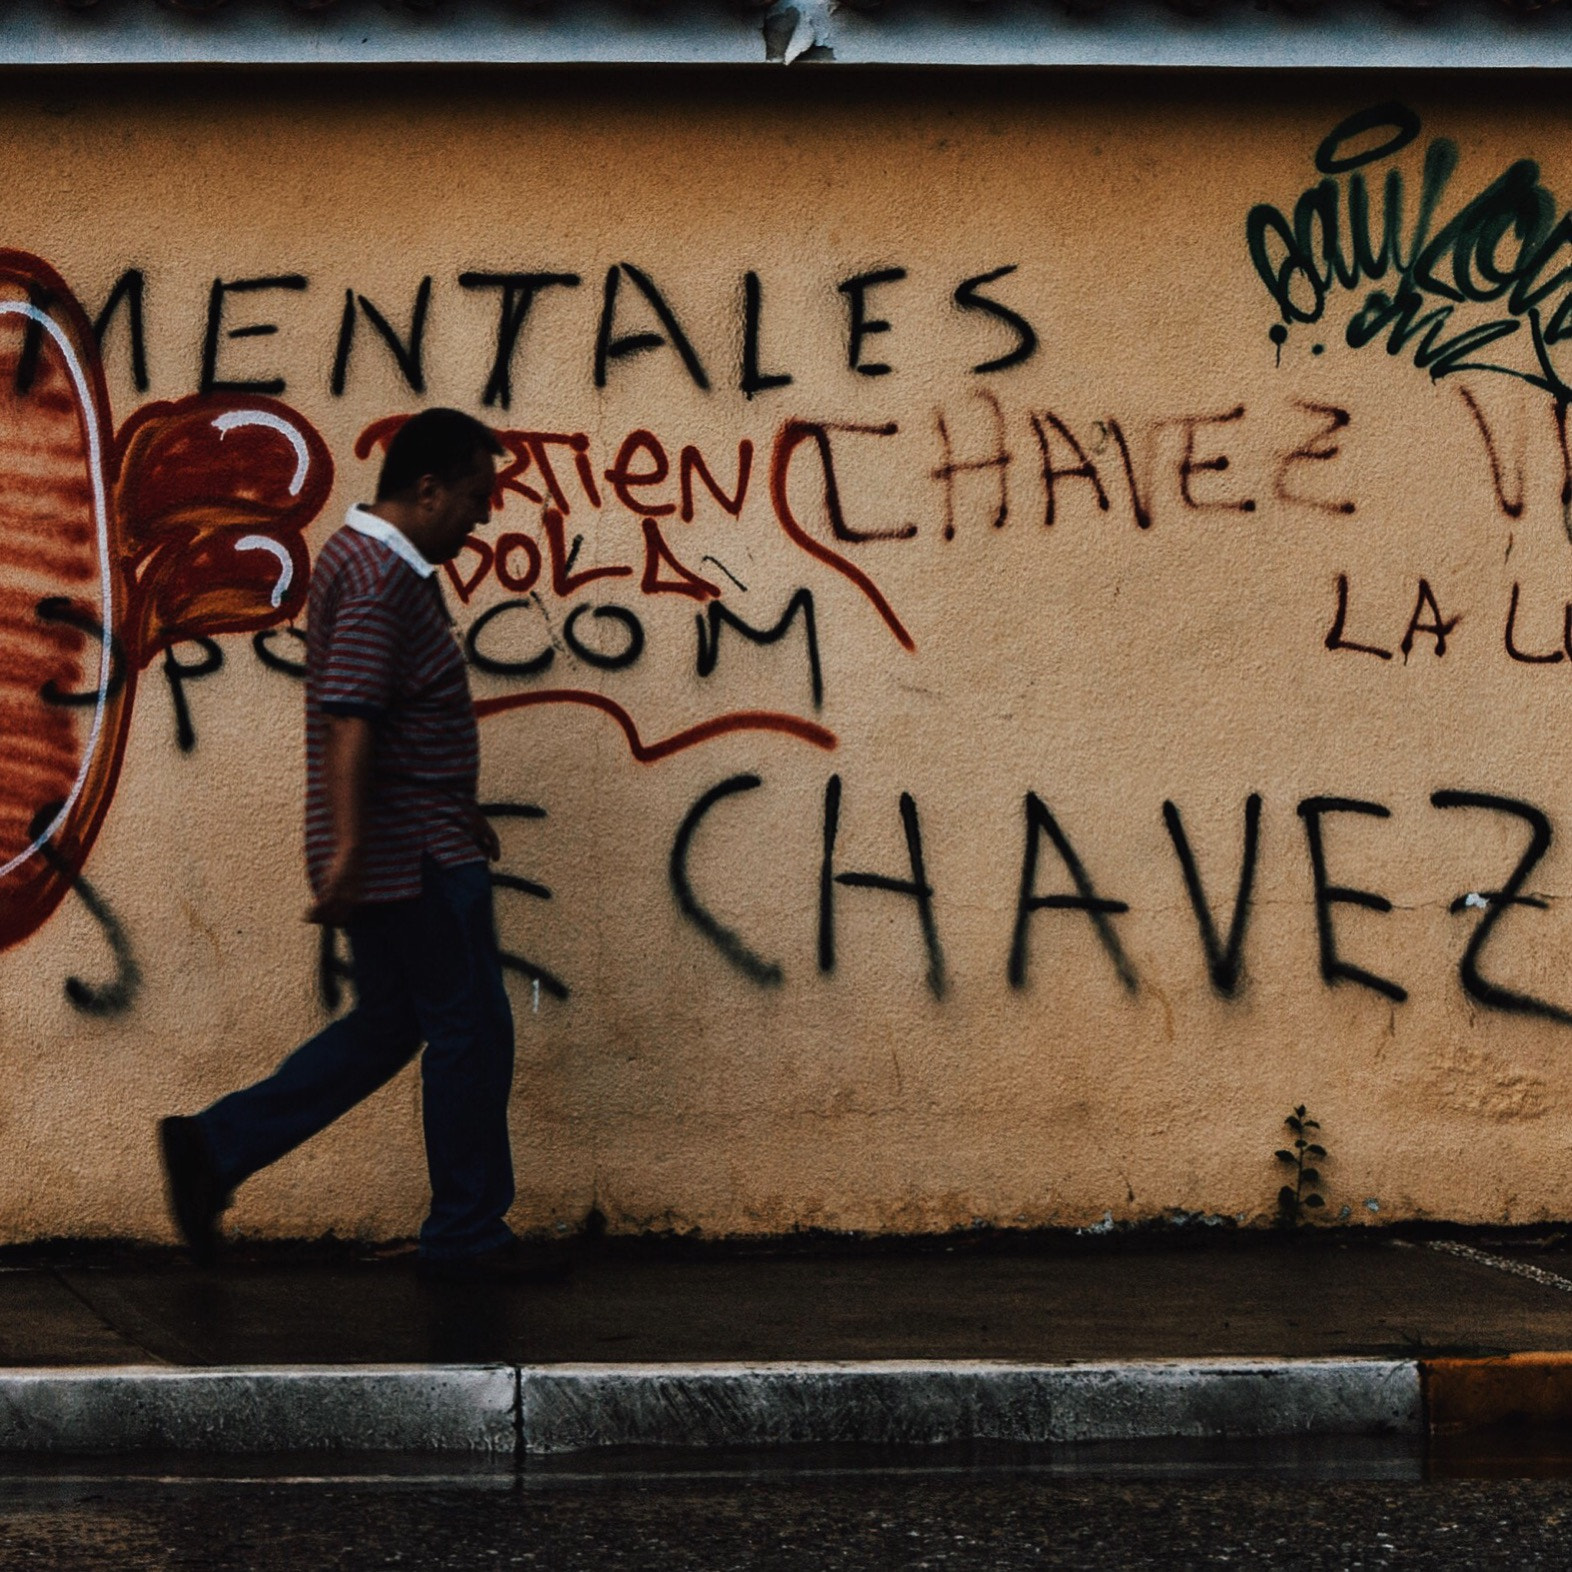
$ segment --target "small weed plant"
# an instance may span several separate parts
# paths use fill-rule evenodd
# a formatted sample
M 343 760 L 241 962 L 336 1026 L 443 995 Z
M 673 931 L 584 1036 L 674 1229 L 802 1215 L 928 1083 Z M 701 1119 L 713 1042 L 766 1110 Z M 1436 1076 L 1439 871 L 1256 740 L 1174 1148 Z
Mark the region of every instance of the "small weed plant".
M 1293 1138 L 1291 1149 L 1279 1148 L 1274 1158 L 1291 1170 L 1291 1181 L 1282 1186 L 1278 1194 L 1279 1221 L 1283 1227 L 1294 1227 L 1309 1221 L 1308 1212 L 1321 1210 L 1326 1204 L 1320 1191 L 1321 1173 L 1315 1164 L 1327 1157 L 1327 1150 L 1314 1138 L 1320 1129 L 1319 1123 L 1308 1115 L 1306 1105 L 1300 1104 L 1284 1121 Z

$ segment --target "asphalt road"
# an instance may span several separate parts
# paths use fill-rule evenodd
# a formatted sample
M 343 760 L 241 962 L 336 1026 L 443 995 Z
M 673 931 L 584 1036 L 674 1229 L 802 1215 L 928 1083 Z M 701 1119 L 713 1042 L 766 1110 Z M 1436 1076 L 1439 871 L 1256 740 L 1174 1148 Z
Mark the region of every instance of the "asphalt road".
M 1294 1478 L 1115 1480 L 956 1472 L 951 1474 L 690 1479 L 444 1487 L 410 1482 L 387 1488 L 342 1484 L 30 1483 L 0 1498 L 0 1567 L 94 1569 L 438 1569 L 541 1568 L 556 1572 L 680 1572 L 690 1569 L 1004 1569 L 1049 1567 L 1572 1568 L 1572 1482 L 1562 1479 L 1381 1482 Z

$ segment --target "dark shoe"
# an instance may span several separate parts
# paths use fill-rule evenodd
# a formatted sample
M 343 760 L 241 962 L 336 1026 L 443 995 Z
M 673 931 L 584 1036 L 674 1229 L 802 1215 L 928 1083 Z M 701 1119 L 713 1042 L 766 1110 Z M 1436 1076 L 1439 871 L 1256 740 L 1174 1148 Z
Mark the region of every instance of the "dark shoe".
M 423 1282 L 467 1285 L 550 1284 L 564 1282 L 571 1274 L 571 1262 L 565 1246 L 534 1244 L 515 1238 L 499 1246 L 471 1255 L 447 1258 L 420 1257 L 416 1264 L 416 1274 Z
M 170 1208 L 178 1230 L 197 1264 L 205 1267 L 213 1264 L 217 1247 L 217 1220 L 231 1199 L 220 1180 L 195 1118 L 178 1116 L 163 1119 L 158 1126 Z

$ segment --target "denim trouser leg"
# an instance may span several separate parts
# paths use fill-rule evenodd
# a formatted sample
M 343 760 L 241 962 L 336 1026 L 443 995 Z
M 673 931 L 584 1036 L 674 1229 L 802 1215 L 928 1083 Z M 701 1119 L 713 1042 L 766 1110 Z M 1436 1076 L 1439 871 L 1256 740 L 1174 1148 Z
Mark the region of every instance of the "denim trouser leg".
M 452 1257 L 490 1248 L 512 1237 L 503 1219 L 514 1193 L 507 1115 L 513 1060 L 513 1026 L 492 926 L 490 881 L 484 863 L 446 870 L 426 860 L 420 898 L 367 907 L 348 927 L 357 995 L 356 1008 L 302 1045 L 265 1080 L 220 1100 L 197 1117 L 224 1182 L 233 1187 L 321 1130 L 396 1074 L 426 1040 L 423 1074 L 424 1127 L 433 1203 L 420 1235 L 422 1254 Z
M 514 1022 L 502 975 L 494 926 L 490 877 L 485 863 L 438 871 L 437 880 L 428 879 L 418 943 L 421 953 L 414 1003 L 426 1045 L 422 1063 L 423 1117 L 433 1202 L 420 1236 L 421 1253 L 429 1257 L 452 1257 L 494 1247 L 513 1237 L 502 1219 L 515 1197 L 507 1114 L 514 1059 Z
M 225 1185 L 235 1186 L 320 1131 L 395 1075 L 420 1049 L 420 1031 L 410 990 L 399 962 L 396 932 L 415 923 L 419 899 L 371 907 L 349 927 L 357 1003 L 353 1010 L 298 1047 L 268 1078 L 220 1100 L 197 1117 Z

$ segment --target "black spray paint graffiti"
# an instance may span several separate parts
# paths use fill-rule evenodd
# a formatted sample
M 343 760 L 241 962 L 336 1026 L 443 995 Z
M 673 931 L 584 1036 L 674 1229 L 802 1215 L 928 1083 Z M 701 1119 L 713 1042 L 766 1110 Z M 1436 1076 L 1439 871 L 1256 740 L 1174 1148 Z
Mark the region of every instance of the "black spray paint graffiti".
M 748 947 L 741 937 L 717 918 L 699 900 L 687 871 L 693 840 L 712 808 L 728 797 L 760 787 L 763 780 L 755 774 L 741 774 L 722 781 L 701 796 L 681 822 L 674 839 L 669 861 L 669 877 L 680 913 L 700 930 L 743 975 L 761 987 L 778 987 L 785 977 L 779 963 L 764 960 Z
M 1439 809 L 1470 808 L 1518 818 L 1530 826 L 1531 839 L 1502 890 L 1481 895 L 1486 910 L 1474 930 L 1459 966 L 1464 992 L 1479 1003 L 1501 1011 L 1542 1017 L 1563 1024 L 1572 1025 L 1571 1011 L 1489 981 L 1479 970 L 1480 956 L 1498 921 L 1513 904 L 1544 909 L 1544 900 L 1521 894 L 1525 881 L 1550 848 L 1553 836 L 1550 819 L 1540 809 L 1518 799 L 1458 791 L 1438 791 L 1431 796 L 1432 805 Z M 1458 912 L 1470 903 L 1468 895 L 1455 900 L 1451 909 Z
M 222 647 L 213 639 L 199 634 L 173 640 L 165 649 L 162 668 L 170 693 L 176 745 L 181 752 L 189 753 L 196 747 L 196 734 L 187 685 L 220 672 L 225 664 Z M 63 597 L 46 597 L 37 604 L 36 613 L 42 623 L 57 623 L 83 633 L 101 643 L 104 631 L 98 618 Z M 40 688 L 40 696 L 46 704 L 65 708 L 94 706 L 101 701 L 98 688 L 75 692 L 62 691 L 51 678 Z M 252 643 L 261 662 L 272 669 L 303 675 L 305 669 L 275 654 L 270 644 L 274 635 L 295 634 L 294 629 L 273 629 L 256 635 Z M 102 697 L 113 698 L 125 684 L 127 656 L 119 636 L 111 636 L 109 676 Z M 194 659 L 182 654 L 183 649 L 196 651 Z
M 480 672 L 517 678 L 537 677 L 550 670 L 560 649 L 592 668 L 612 672 L 638 664 L 646 649 L 644 625 L 635 613 L 620 606 L 583 603 L 571 610 L 558 635 L 538 594 L 500 600 L 473 620 L 464 637 L 467 660 Z M 799 623 L 802 627 L 813 706 L 822 707 L 824 686 L 815 605 L 811 590 L 796 590 L 775 623 L 757 627 L 716 601 L 695 617 L 696 673 L 702 679 L 713 675 L 719 663 L 723 628 L 761 648 L 781 642 Z M 742 785 L 713 793 L 695 808 L 674 849 L 671 877 L 682 909 L 745 970 L 752 980 L 766 985 L 780 979 L 779 969 L 755 956 L 704 911 L 688 887 L 685 870 L 688 845 L 711 805 Z M 264 667 L 299 682 L 307 673 L 303 660 L 282 652 L 287 640 L 303 655 L 305 635 L 293 626 L 265 630 L 252 637 L 253 652 Z M 176 710 L 178 742 L 185 752 L 195 743 L 183 683 L 218 669 L 210 658 L 182 663 L 172 652 L 166 666 Z M 325 932 L 318 950 L 318 993 L 326 1009 L 337 1010 L 343 1002 L 342 986 L 352 975 L 333 934 Z M 522 613 L 538 615 L 546 622 L 547 642 L 537 651 L 516 657 L 491 650 L 492 639 L 506 635 L 506 625 Z M 504 952 L 504 965 L 554 999 L 569 998 L 569 986 L 549 970 L 517 954 Z M 495 888 L 540 899 L 552 898 L 547 887 L 505 871 L 492 875 Z M 545 813 L 532 805 L 492 804 L 485 811 L 498 818 L 543 818 Z M 615 629 L 612 643 L 590 639 L 589 626 Z M 853 875 L 840 881 L 851 886 L 871 876 Z M 942 989 L 942 959 L 935 974 Z
M 1124 989 L 1133 996 L 1138 987 L 1137 978 L 1109 917 L 1129 912 L 1129 903 L 1099 897 L 1078 855 L 1045 803 L 1030 791 L 1025 796 L 1026 828 L 1019 893 L 1007 971 L 1010 986 L 1019 990 L 1026 985 L 1030 918 L 1039 909 L 1085 912 Z M 1041 835 L 1048 836 L 1075 885 L 1076 894 L 1037 895 L 1035 887 Z
M 1022 863 L 1005 971 L 1011 989 L 1027 989 L 1034 917 L 1043 912 L 1084 915 L 1120 986 L 1133 998 L 1139 991 L 1138 977 L 1111 919 L 1131 913 L 1131 903 L 1101 895 L 1078 852 L 1046 802 L 1030 791 L 1025 795 Z M 1505 986 L 1484 974 L 1482 954 L 1511 907 L 1545 909 L 1546 900 L 1522 893 L 1527 879 L 1549 850 L 1554 835 L 1549 817 L 1533 804 L 1494 794 L 1441 789 L 1428 799 L 1434 808 L 1492 812 L 1527 824 L 1531 839 L 1499 891 L 1472 891 L 1451 903 L 1450 912 L 1481 911 L 1458 964 L 1458 979 L 1468 999 L 1491 1010 L 1572 1025 L 1572 1010 Z M 937 999 L 946 997 L 949 986 L 935 918 L 935 890 L 925 870 L 916 801 L 906 792 L 898 798 L 911 869 L 910 879 L 834 869 L 843 784 L 837 774 L 826 783 L 817 926 L 819 970 L 826 975 L 836 971 L 835 886 L 880 890 L 908 897 L 915 903 L 928 964 L 926 983 Z M 1304 826 L 1321 981 L 1330 988 L 1354 983 L 1397 1005 L 1409 1000 L 1408 988 L 1344 957 L 1337 942 L 1336 907 L 1350 905 L 1384 914 L 1393 910 L 1392 902 L 1383 895 L 1332 880 L 1323 821 L 1344 813 L 1385 821 L 1392 813 L 1384 804 L 1333 796 L 1313 796 L 1295 805 Z M 1221 937 L 1179 808 L 1166 800 L 1161 811 L 1196 924 L 1207 976 L 1220 1001 L 1234 1001 L 1243 994 L 1244 949 L 1256 882 L 1261 840 L 1262 798 L 1253 793 L 1246 799 L 1240 871 L 1226 938 Z M 785 975 L 783 964 L 763 958 L 748 940 L 718 919 L 694 889 L 688 866 L 694 840 L 712 810 L 725 800 L 759 789 L 762 777 L 749 773 L 728 777 L 701 795 L 678 825 L 669 861 L 669 878 L 678 910 L 736 970 L 760 987 L 779 987 Z M 1042 841 L 1050 842 L 1073 887 L 1073 892 L 1038 893 Z
M 1347 320 L 1344 341 L 1357 350 L 1385 336 L 1389 356 L 1411 351 L 1415 365 L 1435 378 L 1467 370 L 1498 372 L 1546 390 L 1560 406 L 1572 401 L 1572 388 L 1557 369 L 1551 351 L 1572 334 L 1572 215 L 1560 214 L 1534 160 L 1518 159 L 1432 231 L 1461 157 L 1453 140 L 1435 137 L 1425 149 L 1417 204 L 1409 213 L 1402 169 L 1385 169 L 1377 220 L 1368 167 L 1398 155 L 1420 136 L 1420 118 L 1402 103 L 1386 102 L 1361 111 L 1340 122 L 1317 148 L 1313 162 L 1323 178 L 1300 194 L 1290 216 L 1266 202 L 1252 207 L 1245 225 L 1250 258 L 1282 317 L 1269 331 L 1280 352 L 1292 324 L 1320 322 L 1334 287 L 1349 290 L 1390 277 L 1390 287 L 1370 289 Z M 1498 359 L 1510 338 L 1518 349 L 1507 364 Z M 1477 306 L 1485 308 L 1486 320 L 1466 320 Z
M 818 963 L 821 973 L 834 972 L 836 961 L 835 928 L 835 887 L 871 889 L 909 897 L 915 902 L 927 960 L 926 983 L 935 998 L 942 999 L 946 991 L 945 966 L 933 912 L 934 892 L 926 877 L 917 808 L 911 794 L 902 792 L 898 804 L 906 841 L 911 877 L 906 879 L 868 872 L 835 872 L 835 848 L 838 835 L 842 784 L 837 774 L 828 780 L 825 793 L 819 907 Z
M 1426 578 L 1418 577 L 1413 608 L 1404 621 L 1391 622 L 1385 632 L 1376 628 L 1368 609 L 1356 617 L 1349 574 L 1339 572 L 1333 582 L 1333 611 L 1323 646 L 1329 651 L 1370 656 L 1382 661 L 1394 660 L 1393 643 L 1406 665 L 1421 636 L 1429 640 L 1428 648 L 1437 659 L 1447 656 L 1457 629 L 1469 616 L 1475 624 L 1485 621 L 1470 610 L 1443 615 L 1440 599 Z M 1485 613 L 1498 616 L 1493 626 L 1483 623 L 1493 641 L 1499 633 L 1499 649 L 1512 663 L 1541 668 L 1555 667 L 1572 660 L 1572 603 L 1559 594 L 1550 599 L 1548 618 L 1544 598 L 1531 594 L 1525 598 L 1523 583 L 1516 579 Z M 1392 637 L 1398 628 L 1404 628 L 1400 640 Z M 1357 623 L 1357 638 L 1349 631 Z
M 340 333 L 330 378 L 330 390 L 336 398 L 345 392 L 358 319 L 362 315 L 372 326 L 393 357 L 402 377 L 413 392 L 423 395 L 426 386 L 422 359 L 425 326 L 431 298 L 432 279 L 428 274 L 420 283 L 411 312 L 411 323 L 407 339 L 401 339 L 383 314 L 369 299 L 346 288 Z
M 513 951 L 501 950 L 503 969 L 520 975 L 541 991 L 560 1001 L 570 997 L 569 986 L 553 973 Z M 541 820 L 547 817 L 547 811 L 539 805 L 507 802 L 481 803 L 481 810 L 488 820 Z M 549 901 L 553 892 L 545 885 L 509 872 L 498 870 L 491 873 L 491 881 L 494 888 Z
M 1353 905 L 1388 914 L 1393 908 L 1389 898 L 1360 889 L 1329 883 L 1322 829 L 1323 816 L 1334 813 L 1357 814 L 1384 819 L 1390 817 L 1390 809 L 1380 804 L 1340 797 L 1315 797 L 1301 801 L 1296 811 L 1304 821 L 1313 873 L 1316 919 L 1322 979 L 1331 986 L 1345 981 L 1357 983 L 1401 1004 L 1409 997 L 1403 986 L 1342 960 L 1338 951 L 1333 920 L 1333 907 L 1338 904 Z
M 48 839 L 40 839 L 37 853 L 79 899 L 98 927 L 109 950 L 115 974 L 108 983 L 94 984 L 69 975 L 62 986 L 69 1002 L 82 1013 L 97 1016 L 116 1016 L 129 1008 L 141 986 L 141 975 L 125 927 L 99 892 Z M 165 667 L 176 715 L 177 744 L 186 752 L 195 743 L 183 689 L 184 680 L 216 670 L 223 660 L 217 645 L 203 636 L 192 640 L 202 650 L 202 659 L 194 664 L 182 663 L 173 644 L 166 650 Z M 108 674 L 102 690 L 65 691 L 50 677 L 38 690 L 43 703 L 65 709 L 94 706 L 117 695 L 125 685 L 127 665 L 124 644 L 117 634 L 110 637 Z M 40 622 L 58 624 L 80 632 L 102 645 L 105 631 L 99 618 L 65 597 L 51 596 L 38 601 L 35 610 Z M 36 811 L 29 825 L 29 840 L 39 839 L 63 809 L 58 800 Z
M 114 964 L 115 974 L 107 983 L 91 984 L 73 975 L 66 978 L 63 987 L 66 998 L 82 1014 L 104 1017 L 122 1014 L 130 1007 L 141 987 L 141 974 L 125 928 L 98 891 L 60 855 L 48 841 L 40 843 L 39 853 L 68 884 L 99 928 Z M 29 838 L 39 837 L 60 812 L 61 804 L 57 802 L 43 806 L 29 824 Z
M 321 1004 L 330 1012 L 336 1012 L 343 1003 L 343 983 L 353 981 L 353 967 L 341 951 L 338 930 L 323 927 L 320 934 L 318 960 L 318 991 Z M 570 998 L 569 986 L 551 971 L 510 950 L 503 949 L 499 951 L 503 969 L 525 978 L 533 988 L 559 1001 Z M 552 890 L 538 882 L 507 871 L 493 869 L 490 878 L 493 889 L 525 895 L 540 900 L 552 900 Z M 481 810 L 488 820 L 538 820 L 547 818 L 546 810 L 534 804 L 506 802 L 481 803 Z
M 499 600 L 474 619 L 463 637 L 467 661 L 482 673 L 519 679 L 541 676 L 553 668 L 559 647 L 586 666 L 609 672 L 634 667 L 646 652 L 646 630 L 638 614 L 623 606 L 582 603 L 569 613 L 558 636 L 552 629 L 544 603 L 537 594 Z M 713 676 L 719 663 L 722 630 L 727 628 L 757 647 L 779 643 L 801 621 L 814 709 L 823 708 L 824 682 L 813 593 L 804 587 L 793 594 L 777 621 L 767 626 L 751 624 L 717 599 L 709 602 L 704 612 L 695 614 L 695 672 L 700 679 Z M 497 645 L 505 643 L 509 627 L 521 617 L 528 623 L 543 622 L 545 643 L 527 653 L 505 653 Z M 589 626 L 617 629 L 611 640 L 590 638 Z M 257 651 L 272 669 L 288 670 L 276 655 Z
M 187 683 L 216 674 L 224 665 L 223 651 L 216 641 L 203 635 L 169 645 L 165 652 L 163 668 L 169 687 L 175 720 L 177 747 L 183 752 L 190 752 L 196 747 L 196 736 L 186 689 Z M 182 643 L 195 645 L 199 652 L 198 658 L 188 662 L 181 659 L 179 650 Z
M 259 661 L 267 668 L 298 680 L 304 680 L 307 670 L 303 659 L 296 660 L 281 654 L 272 646 L 275 638 L 287 638 L 293 640 L 303 654 L 306 641 L 305 633 L 292 626 L 262 630 L 253 636 L 253 649 Z
M 696 670 L 701 679 L 713 675 L 719 658 L 721 629 L 727 626 L 756 646 L 769 646 L 783 639 L 800 616 L 802 621 L 808 659 L 813 707 L 816 711 L 822 708 L 824 688 L 814 601 L 811 591 L 802 587 L 791 598 L 778 620 L 767 628 L 752 625 L 727 608 L 720 599 L 710 601 L 705 612 L 695 615 L 698 648 Z
M 1367 608 L 1358 609 L 1348 573 L 1338 573 L 1333 580 L 1331 623 L 1323 643 L 1328 651 L 1370 656 L 1382 661 L 1394 660 L 1393 644 L 1406 664 L 1422 636 L 1430 641 L 1426 647 L 1437 659 L 1447 656 L 1459 625 L 1482 626 L 1510 662 L 1538 668 L 1555 667 L 1572 659 L 1572 603 L 1559 594 L 1550 598 L 1547 617 L 1545 598 L 1531 592 L 1525 598 L 1523 582 L 1516 580 L 1479 616 L 1471 609 L 1443 615 L 1440 597 L 1425 577 L 1417 576 L 1413 610 L 1381 631 Z
M 101 647 L 104 636 L 103 624 L 96 615 L 64 596 L 47 596 L 36 603 L 35 612 L 39 622 L 59 624 L 85 634 Z M 40 696 L 47 705 L 68 708 L 92 707 L 102 701 L 97 687 L 74 692 L 63 691 L 52 676 L 39 689 Z M 123 689 L 126 678 L 126 657 L 124 643 L 116 633 L 110 636 L 109 674 L 101 694 L 104 700 L 113 698 Z
M 836 871 L 843 782 L 837 774 L 827 781 L 824 799 L 819 885 L 817 954 L 820 973 L 831 974 L 836 970 L 836 887 L 873 890 L 904 896 L 915 902 L 919 928 L 927 960 L 926 983 L 935 998 L 944 999 L 947 989 L 946 968 L 934 914 L 934 892 L 925 870 L 921 832 L 916 803 L 909 793 L 901 793 L 898 804 L 911 875 L 908 879 L 864 871 Z M 724 924 L 700 900 L 690 879 L 689 862 L 693 841 L 712 809 L 724 799 L 759 788 L 762 778 L 752 773 L 728 777 L 701 795 L 679 824 L 668 863 L 669 880 L 679 910 L 744 976 L 761 987 L 778 987 L 785 978 L 781 964 L 760 957 L 735 931 Z
M 324 926 L 319 931 L 318 954 L 318 994 L 323 1007 L 330 1012 L 337 1012 L 343 1000 L 342 984 L 353 982 L 353 968 L 339 946 L 340 930 Z
M 621 605 L 583 602 L 571 607 L 560 626 L 554 621 L 553 606 L 537 589 L 496 601 L 473 617 L 462 636 L 467 661 L 477 672 L 518 681 L 542 677 L 556 669 L 560 655 L 596 671 L 617 672 L 636 667 L 646 656 L 650 637 L 640 613 Z M 713 677 L 722 665 L 723 630 L 757 648 L 775 647 L 800 628 L 812 708 L 823 709 L 825 686 L 817 607 L 812 591 L 803 586 L 792 593 L 774 620 L 752 621 L 718 598 L 694 615 L 694 673 L 701 681 Z M 219 670 L 223 660 L 215 645 L 200 644 L 201 658 L 191 660 L 171 651 L 164 663 L 176 716 L 178 745 L 187 752 L 195 745 L 195 731 L 184 685 Z M 262 630 L 251 639 L 254 655 L 265 668 L 292 679 L 304 678 L 304 633 L 294 626 Z M 460 598 L 466 600 L 473 586 L 459 585 Z M 716 563 L 722 574 L 737 582 L 723 564 Z
M 1249 919 L 1258 851 L 1262 798 L 1252 793 L 1245 803 L 1245 839 L 1239 879 L 1226 943 L 1221 943 L 1196 862 L 1177 806 L 1168 800 L 1162 806 L 1164 820 L 1178 858 L 1188 894 L 1200 931 L 1210 977 L 1216 990 L 1225 997 L 1233 997 L 1241 981 L 1243 946 Z
M 245 345 L 289 336 L 288 302 L 314 287 L 303 272 L 212 279 L 200 328 L 199 391 L 283 394 L 290 380 Z M 668 289 L 636 263 L 625 261 L 607 268 L 601 284 L 599 310 L 583 364 L 595 388 L 604 389 L 621 363 L 665 350 L 672 369 L 701 391 L 712 392 L 716 384 Z M 356 351 L 362 341 L 380 347 L 412 393 L 423 394 L 428 384 L 427 349 L 433 312 L 448 309 L 452 302 L 438 303 L 439 280 L 429 274 L 421 278 L 409 303 L 407 331 L 394 327 L 394 312 L 345 286 L 337 333 L 326 361 L 328 391 L 343 398 L 365 353 Z M 468 270 L 453 279 L 463 296 L 495 299 L 496 311 L 490 356 L 479 396 L 484 407 L 510 410 L 533 316 L 562 308 L 565 296 L 585 282 L 571 271 L 499 272 Z M 999 351 L 969 366 L 974 377 L 1003 373 L 1034 358 L 1041 344 L 1036 329 L 1020 311 L 998 299 L 992 290 L 1019 269 L 1008 263 L 963 279 L 951 291 L 945 304 L 979 323 L 978 349 L 992 344 Z M 856 376 L 883 376 L 904 368 L 864 357 L 867 340 L 889 333 L 915 313 L 882 302 L 903 300 L 907 269 L 895 266 L 848 278 L 833 286 L 846 304 L 845 364 Z M 748 399 L 793 385 L 793 373 L 761 367 L 767 296 L 758 272 L 744 272 L 734 296 L 741 329 L 714 335 L 719 343 L 741 342 L 734 386 Z M 107 345 L 117 323 L 124 321 L 131 379 L 138 392 L 147 392 L 150 295 L 145 270 L 130 266 L 115 279 L 92 326 L 99 343 Z M 873 291 L 881 292 L 878 310 L 894 315 L 874 315 Z

